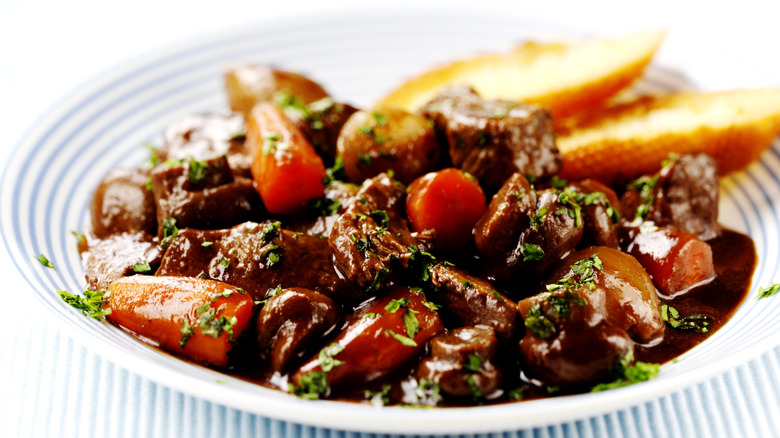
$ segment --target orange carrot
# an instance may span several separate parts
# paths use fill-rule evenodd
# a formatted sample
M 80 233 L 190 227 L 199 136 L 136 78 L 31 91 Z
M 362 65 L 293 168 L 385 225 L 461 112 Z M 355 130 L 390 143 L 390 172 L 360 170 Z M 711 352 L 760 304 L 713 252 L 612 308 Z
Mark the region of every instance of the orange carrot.
M 210 365 L 223 367 L 228 365 L 228 352 L 233 348 L 234 342 L 247 327 L 251 317 L 254 303 L 250 295 L 230 285 L 217 281 L 199 278 L 134 275 L 115 281 L 108 288 L 107 305 L 112 310 L 107 318 L 126 329 L 157 344 L 164 349 Z
M 252 174 L 257 184 L 258 191 L 268 211 L 277 214 L 294 214 L 301 211 L 308 201 L 323 196 L 326 171 L 322 160 L 317 154 L 314 148 L 295 124 L 277 106 L 266 102 L 256 106 L 247 118 L 247 142 L 253 153 Z
M 486 198 L 479 184 L 474 178 L 458 169 L 448 168 L 435 172 L 429 173 L 415 180 L 409 187 L 406 207 L 408 216 L 415 231 L 421 231 L 431 229 L 435 230 L 436 237 L 435 242 L 437 249 L 455 249 L 464 247 L 471 241 L 473 228 L 486 208 Z

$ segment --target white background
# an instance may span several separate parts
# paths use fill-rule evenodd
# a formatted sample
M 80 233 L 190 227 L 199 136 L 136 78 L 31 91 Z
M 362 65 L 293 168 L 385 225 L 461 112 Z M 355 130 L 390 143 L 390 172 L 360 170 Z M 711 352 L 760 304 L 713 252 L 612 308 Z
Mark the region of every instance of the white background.
M 8 156 L 37 119 L 71 91 L 115 66 L 154 50 L 234 26 L 261 25 L 264 20 L 318 12 L 389 7 L 378 2 L 285 0 L 272 3 L 240 0 L 210 1 L 166 1 L 136 0 L 129 2 L 86 0 L 0 0 L 0 168 L 4 168 Z M 411 15 L 419 8 L 498 9 L 525 19 L 569 25 L 606 34 L 661 27 L 668 30 L 667 43 L 684 42 L 687 48 L 718 51 L 755 73 L 741 78 L 727 78 L 722 82 L 744 87 L 780 86 L 780 2 L 733 1 L 729 2 L 694 2 L 672 1 L 616 2 L 593 1 L 571 2 L 531 2 L 394 1 L 391 6 L 408 10 Z M 29 297 L 27 283 L 15 273 L 5 251 L 0 248 L 0 275 L 3 289 L 15 291 L 12 302 L 5 302 L 0 324 L 1 342 L 24 342 L 44 316 L 37 314 L 38 304 Z M 11 370 L 0 370 L 0 402 L 4 399 L 9 406 L 0 406 L 2 410 L 11 409 L 10 403 L 24 406 L 27 389 L 3 379 Z M 62 407 L 48 404 L 44 406 L 22 409 L 24 415 L 32 416 Z M 37 391 L 46 391 L 45 382 L 52 376 L 42 375 Z M 22 418 L 6 418 L 6 421 L 28 421 Z M 716 81 L 707 88 L 716 88 L 721 84 Z M 35 357 L 18 359 L 34 362 Z M 12 363 L 7 357 L 0 365 Z M 5 425 L 0 424 L 0 436 Z M 4 203 L 0 208 L 11 208 Z

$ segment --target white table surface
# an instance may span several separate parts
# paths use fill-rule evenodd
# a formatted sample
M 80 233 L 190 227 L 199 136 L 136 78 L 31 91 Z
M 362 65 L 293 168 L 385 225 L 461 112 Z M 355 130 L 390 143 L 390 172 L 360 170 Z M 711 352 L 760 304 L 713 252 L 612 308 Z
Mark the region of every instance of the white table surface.
M 0 436 L 291 436 L 330 436 L 331 432 L 278 422 L 182 394 L 145 379 L 80 346 L 51 323 L 31 294 L 27 282 L 16 273 L 4 249 L 0 249 L 0 292 L 5 310 L 0 321 Z M 325 11 L 383 7 L 361 1 L 314 2 L 290 0 L 268 4 L 259 1 L 229 0 L 219 2 L 140 0 L 122 3 L 93 0 L 0 0 L 0 168 L 34 122 L 70 91 L 110 68 L 147 52 L 211 32 L 271 19 Z M 573 25 L 605 33 L 664 27 L 670 38 L 696 39 L 758 72 L 745 87 L 780 84 L 780 4 L 776 2 L 602 2 L 540 2 L 539 6 L 514 2 L 395 1 L 394 6 L 414 13 L 415 8 L 491 8 L 526 18 Z M 516 432 L 518 436 L 780 436 L 780 379 L 780 346 L 743 365 L 706 382 L 648 403 L 640 416 L 630 409 L 580 422 L 556 424 L 546 428 Z

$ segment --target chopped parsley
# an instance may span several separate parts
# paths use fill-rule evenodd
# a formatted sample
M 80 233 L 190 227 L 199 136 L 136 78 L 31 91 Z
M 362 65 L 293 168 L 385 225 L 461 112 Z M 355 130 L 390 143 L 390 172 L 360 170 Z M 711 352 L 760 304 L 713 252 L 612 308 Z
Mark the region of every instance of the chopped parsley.
M 290 147 L 282 141 L 282 137 L 276 133 L 272 133 L 264 138 L 263 149 L 263 154 L 268 155 L 275 154 L 277 150 L 284 150 Z
M 474 354 L 469 356 L 467 361 L 462 364 L 462 368 L 465 372 L 470 373 L 479 373 L 481 370 L 483 361 L 481 357 Z
M 507 395 L 509 399 L 514 401 L 518 401 L 522 400 L 524 396 L 523 389 L 522 387 L 517 387 L 507 392 Z
M 584 196 L 570 188 L 567 188 L 558 194 L 558 203 L 564 207 L 555 214 L 562 214 L 559 212 L 564 212 L 571 218 L 575 220 L 575 225 L 578 227 L 583 227 L 582 208 L 579 203 Z
M 141 273 L 141 274 L 150 272 L 153 270 L 152 269 L 148 261 L 144 260 L 142 261 L 137 263 L 132 266 L 133 271 L 137 273 Z
M 204 161 L 199 161 L 194 159 L 190 159 L 188 165 L 188 180 L 194 184 L 199 184 L 206 176 L 209 168 L 208 162 Z
M 473 285 L 471 282 L 467 281 L 463 281 L 462 283 L 461 281 L 462 289 L 460 290 L 466 290 L 472 287 Z
M 54 265 L 45 255 L 41 254 L 40 255 L 36 257 L 36 258 L 42 266 L 53 269 L 55 269 Z
M 377 134 L 376 128 L 387 125 L 387 118 L 382 114 L 375 111 L 371 113 L 371 115 L 373 120 L 366 125 L 359 127 L 358 130 L 365 135 L 372 138 L 374 142 L 378 145 L 382 145 L 389 141 L 391 138 Z M 370 162 L 368 165 L 370 166 Z
M 441 306 L 434 303 L 426 300 L 427 301 L 422 301 L 422 304 L 427 308 L 433 311 L 438 311 L 441 307 Z M 504 298 L 502 297 L 501 297 L 502 299 Z
M 173 239 L 178 235 L 179 230 L 176 224 L 177 220 L 171 217 L 164 220 L 162 225 L 163 231 L 163 238 L 160 243 L 161 248 L 167 248 L 170 244 Z
M 500 301 L 504 301 L 506 300 L 496 289 L 492 289 L 490 293 Z
M 229 342 L 234 342 L 234 337 L 233 328 L 237 322 L 237 318 L 235 316 L 228 318 L 225 315 L 217 316 L 217 311 L 211 305 L 211 303 L 205 303 L 196 308 L 196 325 L 200 327 L 203 335 L 217 338 L 221 336 L 224 331 L 229 335 Z
M 694 314 L 687 316 L 681 316 L 678 310 L 663 303 L 660 307 L 662 318 L 666 324 L 675 329 L 687 331 L 691 331 L 704 334 L 709 332 L 709 327 L 714 320 L 711 316 L 700 314 Z
M 274 104 L 284 111 L 287 116 L 293 119 L 300 118 L 306 120 L 311 119 L 312 115 L 305 103 L 288 90 L 277 91 L 273 96 L 273 100 Z
M 186 345 L 189 340 L 194 334 L 194 330 L 192 326 L 189 321 L 188 317 L 184 317 L 182 320 L 182 327 L 180 328 L 180 332 L 182 336 L 179 341 L 180 348 L 184 349 Z
M 385 332 L 400 343 L 405 346 L 410 347 L 417 347 L 418 345 L 414 340 L 406 336 L 397 333 L 390 329 L 385 329 Z
M 543 208 L 539 209 L 535 214 L 530 217 L 530 224 L 533 230 L 537 231 L 539 227 L 544 223 L 545 217 L 548 211 L 547 208 Z
M 375 210 L 370 213 L 370 217 L 382 227 L 382 228 L 387 229 L 389 226 L 389 216 L 386 210 Z
M 372 281 L 368 286 L 366 290 L 367 293 L 374 292 L 380 290 L 382 286 L 383 279 L 389 274 L 389 270 L 385 268 L 381 268 L 375 275 L 374 279 Z
M 212 246 L 214 242 L 205 240 L 201 243 L 201 247 L 207 248 Z
M 774 283 L 766 288 L 759 288 L 758 293 L 756 299 L 760 299 L 767 298 L 776 294 L 780 289 L 780 283 Z
M 474 380 L 472 375 L 465 375 L 465 379 L 472 393 L 474 400 L 478 400 L 482 398 L 483 397 L 483 393 L 482 392 Z
M 409 297 L 404 297 L 400 299 L 394 299 L 389 302 L 385 307 L 385 311 L 392 313 L 394 313 L 402 308 L 408 308 L 410 301 Z
M 438 383 L 434 381 L 422 378 L 417 383 L 417 387 L 415 391 L 415 395 L 418 404 L 425 406 L 435 406 L 441 401 L 440 387 Z
M 327 372 L 312 372 L 303 375 L 299 380 L 300 386 L 297 386 L 292 383 L 288 384 L 288 391 L 304 399 L 314 400 L 325 396 L 328 390 Z
M 534 304 L 529 310 L 524 321 L 525 326 L 540 338 L 545 339 L 549 337 L 555 332 L 555 328 L 552 322 L 543 313 L 541 308 L 538 304 Z
M 264 225 L 262 230 L 263 238 L 264 242 L 269 242 L 273 239 L 279 235 L 280 231 L 281 221 L 273 221 L 275 222 L 268 223 Z
M 523 243 L 521 247 L 521 253 L 523 256 L 523 261 L 536 262 L 541 261 L 544 257 L 544 253 L 543 249 L 539 245 L 531 243 Z
M 228 267 L 230 262 L 229 260 L 224 258 L 220 258 L 219 263 L 219 265 L 226 268 Z
M 325 197 L 321 197 L 314 200 L 312 204 L 312 208 L 318 216 L 331 216 L 337 214 L 341 205 L 340 199 L 333 199 Z
M 653 192 L 659 180 L 659 176 L 657 175 L 650 177 L 645 175 L 638 178 L 632 182 L 627 187 L 627 189 L 638 191 L 642 202 L 635 211 L 635 219 L 640 221 L 646 219 L 650 208 L 653 204 L 654 196 Z
M 69 305 L 81 311 L 85 316 L 89 316 L 96 319 L 111 313 L 111 308 L 104 307 L 107 303 L 105 293 L 100 291 L 88 290 L 84 291 L 82 295 L 71 294 L 66 291 L 58 290 L 57 292 L 62 300 Z
M 147 169 L 152 169 L 157 166 L 160 162 L 160 157 L 159 148 L 151 143 L 147 143 L 144 147 L 149 151 L 150 155 L 147 161 L 144 166 Z
M 514 197 L 518 200 L 522 200 L 525 196 L 525 194 L 517 190 L 513 190 L 509 192 L 509 195 Z
M 557 175 L 552 177 L 551 182 L 551 187 L 556 188 L 554 189 L 562 190 L 567 186 L 568 182 L 566 179 L 560 179 Z
M 332 167 L 326 169 L 326 177 L 322 181 L 324 185 L 328 185 L 335 181 L 347 181 L 347 177 L 345 173 L 343 157 L 339 156 L 335 158 L 334 163 Z
M 588 206 L 600 203 L 605 207 L 605 213 L 609 216 L 613 223 L 617 223 L 619 220 L 619 212 L 611 204 L 603 192 L 592 192 L 585 195 L 584 199 L 584 205 Z
M 359 154 L 358 157 L 358 167 L 360 167 L 364 165 L 368 167 L 370 167 L 373 163 L 373 159 L 371 155 L 367 154 Z
M 590 392 L 598 392 L 627 386 L 649 380 L 653 378 L 658 374 L 659 368 L 658 364 L 639 362 L 629 365 L 633 360 L 633 352 L 629 350 L 629 353 L 620 360 L 612 370 L 612 373 L 617 377 L 614 381 L 607 383 L 602 383 L 594 386 Z
M 390 403 L 389 394 L 392 388 L 391 384 L 386 384 L 382 386 L 380 391 L 375 392 L 367 390 L 364 391 L 365 398 L 368 399 L 370 404 L 376 406 L 384 406 Z
M 411 309 L 407 309 L 402 316 L 402 320 L 404 324 L 406 330 L 407 336 L 412 340 L 420 330 L 419 325 L 419 321 L 416 316 L 417 312 Z
M 337 343 L 334 342 L 322 349 L 319 354 L 318 357 L 321 369 L 325 372 L 329 372 L 334 368 L 343 364 L 344 362 L 333 357 L 345 349 Z

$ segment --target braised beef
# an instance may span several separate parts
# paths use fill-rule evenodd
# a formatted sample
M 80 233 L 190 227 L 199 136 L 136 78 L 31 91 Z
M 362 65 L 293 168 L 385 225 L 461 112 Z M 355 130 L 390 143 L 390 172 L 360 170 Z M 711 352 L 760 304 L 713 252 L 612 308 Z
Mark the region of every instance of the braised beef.
M 277 372 L 283 371 L 289 362 L 299 357 L 325 334 L 334 328 L 340 319 L 340 311 L 337 305 L 328 297 L 315 291 L 303 288 L 272 289 L 272 296 L 267 298 L 257 317 L 257 345 L 260 358 L 269 365 L 270 370 Z
M 221 281 L 246 290 L 257 300 L 265 299 L 267 291 L 280 285 L 285 288 L 300 287 L 314 290 L 337 300 L 348 299 L 356 294 L 351 284 L 340 277 L 333 267 L 327 241 L 311 236 L 303 235 L 279 228 L 277 224 L 260 224 L 247 222 L 229 229 L 213 230 L 199 230 L 191 229 L 179 230 L 166 251 L 157 275 L 202 277 Z
M 717 222 L 718 212 L 718 193 L 719 185 L 717 165 L 713 158 L 705 153 L 685 155 L 675 159 L 670 159 L 662 169 L 654 175 L 643 176 L 631 183 L 621 199 L 624 216 L 629 220 L 637 218 L 654 222 L 657 225 L 670 225 L 689 232 L 704 240 L 708 240 L 718 236 L 720 229 Z
M 262 218 L 264 211 L 261 200 L 251 179 L 240 177 L 234 177 L 226 158 L 221 157 L 204 161 L 184 160 L 180 163 L 174 163 L 170 166 L 165 164 L 158 166 L 153 170 L 151 179 L 157 211 L 158 235 L 163 238 L 165 222 L 174 219 L 178 228 L 189 228 L 212 229 L 229 227 L 246 221 Z
M 488 396 L 500 389 L 502 381 L 502 372 L 493 363 L 496 352 L 497 340 L 494 332 L 491 328 L 466 326 L 457 328 L 438 335 L 432 338 L 429 345 L 430 354 L 421 361 L 416 371 L 417 379 L 426 379 L 439 385 L 442 392 L 452 397 L 471 397 L 478 400 Z
M 140 274 L 153 274 L 160 264 L 162 253 L 158 239 L 152 235 L 142 232 L 112 234 L 100 240 L 90 240 L 88 249 L 81 254 L 87 283 L 90 289 L 100 291 L 107 291 L 110 283 L 125 276 Z
M 424 245 L 413 236 L 403 215 L 405 188 L 384 173 L 365 181 L 356 195 L 356 199 L 334 223 L 328 242 L 333 253 L 334 262 L 341 274 L 367 292 L 373 293 L 380 289 L 385 280 L 397 266 L 407 268 L 414 249 L 426 249 Z
M 562 158 L 556 146 L 551 117 L 548 111 L 540 107 L 516 102 L 497 100 L 483 100 L 469 87 L 456 87 L 445 90 L 423 108 L 424 115 L 434 121 L 436 130 L 446 142 L 453 165 L 475 176 L 484 187 L 498 188 L 515 172 L 532 176 L 538 180 L 548 178 L 560 171 L 562 164 Z
M 550 189 L 535 192 L 521 174 L 515 174 L 510 178 L 493 198 L 483 216 L 475 227 L 475 241 L 478 252 L 485 258 L 488 277 L 503 284 L 518 278 L 539 279 L 548 269 L 576 247 L 582 238 L 584 221 L 579 200 L 580 196 L 576 191 L 569 189 L 562 190 Z M 516 292 L 522 294 L 522 289 Z
M 570 254 L 547 280 L 540 293 L 519 302 L 518 306 L 526 327 L 526 332 L 519 345 L 525 364 L 525 370 L 534 377 L 551 386 L 570 386 L 589 385 L 610 378 L 610 369 L 623 361 L 632 361 L 635 343 L 649 344 L 660 339 L 664 332 L 664 323 L 660 314 L 658 298 L 650 277 L 632 256 L 608 247 L 592 247 Z
M 276 96 L 275 101 L 277 105 L 281 106 L 315 148 L 327 166 L 332 166 L 337 155 L 337 141 L 342 128 L 351 115 L 359 110 L 348 104 L 335 102 L 329 97 L 322 98 L 307 105 L 290 93 L 281 93 Z
M 470 275 L 456 268 L 442 264 L 438 264 L 430 268 L 431 282 L 438 289 L 430 296 L 442 305 L 442 311 L 457 321 L 458 325 L 482 325 L 492 328 L 500 337 L 509 338 L 514 335 L 517 312 L 516 303 L 503 296 L 487 281 Z
M 141 169 L 115 169 L 108 173 L 97 187 L 90 204 L 92 231 L 96 237 L 102 238 L 114 233 L 133 232 L 143 232 L 156 235 L 157 226 L 154 197 L 149 185 L 149 173 Z
M 330 235 L 333 225 L 342 213 L 343 214 L 355 199 L 359 187 L 353 184 L 339 181 L 333 181 L 325 187 L 325 193 L 323 197 L 312 202 L 305 217 L 291 218 L 285 224 L 285 228 L 294 231 L 327 239 Z
M 188 160 L 192 159 L 200 161 L 212 160 L 221 156 L 226 156 L 231 169 L 234 174 L 246 177 L 251 177 L 250 169 L 252 161 L 251 152 L 245 143 L 245 122 L 242 113 L 209 114 L 189 116 L 178 121 L 164 131 L 162 147 L 156 152 L 160 161 Z
M 605 246 L 618 249 L 619 245 L 618 229 L 620 206 L 617 196 L 613 190 L 600 182 L 590 179 L 586 179 L 569 185 L 579 192 L 583 194 L 581 202 L 583 221 L 583 236 L 579 246 L 583 248 L 589 246 Z

